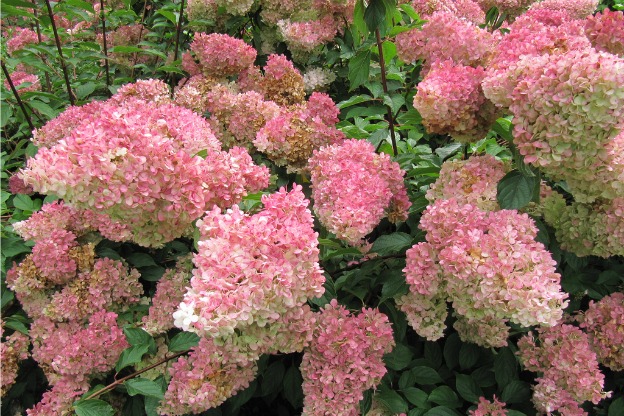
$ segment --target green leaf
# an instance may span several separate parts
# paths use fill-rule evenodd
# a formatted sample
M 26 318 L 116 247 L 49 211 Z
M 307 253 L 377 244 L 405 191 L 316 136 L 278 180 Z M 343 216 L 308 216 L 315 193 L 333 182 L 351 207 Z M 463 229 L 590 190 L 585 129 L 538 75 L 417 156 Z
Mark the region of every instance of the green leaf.
M 73 404 L 75 412 L 78 416 L 113 416 L 115 412 L 112 406 L 106 402 L 101 400 L 95 399 L 90 399 L 88 400 L 81 400 Z
M 408 234 L 400 232 L 390 234 L 381 236 L 375 240 L 372 247 L 372 251 L 377 253 L 383 255 L 398 253 L 405 249 L 409 248 L 412 244 L 412 237 Z
M 342 101 L 337 104 L 337 107 L 342 110 L 342 109 L 347 108 L 351 106 L 370 101 L 373 99 L 370 95 L 362 94 L 360 95 L 355 95 L 346 100 Z
M 22 333 L 29 336 L 29 331 L 25 324 L 28 323 L 28 319 L 20 314 L 16 314 L 4 319 L 4 325 L 5 327 Z
M 130 396 L 134 396 L 138 394 L 148 397 L 153 397 L 159 399 L 164 398 L 164 392 L 159 384 L 154 381 L 148 379 L 142 378 L 135 378 L 123 382 L 127 389 Z
M 415 382 L 421 385 L 433 385 L 439 383 L 443 381 L 437 371 L 432 368 L 424 366 L 417 366 L 410 371 L 413 373 Z
M 356 32 L 362 37 L 366 37 L 367 33 L 367 28 L 366 24 L 364 20 L 364 12 L 365 6 L 364 8 L 363 0 L 357 0 L 354 10 L 353 22 L 353 26 Z
M 420 17 L 411 4 L 402 4 L 398 6 L 413 20 L 416 21 L 420 21 Z
M 3 103 L 0 103 L 0 128 L 2 128 L 7 124 L 9 119 L 12 115 L 13 114 L 12 107 L 5 102 L 1 102 Z
M 526 383 L 518 380 L 514 380 L 509 383 L 503 390 L 501 397 L 501 401 L 508 403 L 521 403 L 525 402 L 529 400 L 531 396 L 531 391 L 529 385 Z
M 397 414 L 404 413 L 408 411 L 408 405 L 406 401 L 395 391 L 389 388 L 384 385 L 382 385 L 379 391 L 375 396 L 376 399 L 393 414 Z
M 371 0 L 368 5 L 364 13 L 364 20 L 369 31 L 372 32 L 376 30 L 385 20 L 386 16 L 386 4 L 384 0 Z
M 2 290 L 1 297 L 1 304 L 0 309 L 4 309 L 9 303 L 15 299 L 15 296 L 13 292 L 7 289 L 8 290 Z
M 444 406 L 438 406 L 431 409 L 424 414 L 424 416 L 461 416 L 461 414 L 454 410 Z
M 158 266 L 149 266 L 145 267 L 142 267 L 140 271 L 141 273 L 141 278 L 147 281 L 154 282 L 159 281 L 163 275 L 165 271 L 164 267 Z
M 232 405 L 232 409 L 238 409 L 246 403 L 253 397 L 256 392 L 257 388 L 257 382 L 254 380 L 247 388 L 239 392 L 233 397 L 229 400 Z M 204 416 L 209 416 L 209 413 Z M 220 415 L 222 414 L 218 413 Z
M 28 103 L 31 107 L 49 119 L 53 119 L 54 118 L 58 115 L 58 111 L 49 106 L 49 105 L 38 100 L 30 100 Z
M 150 345 L 138 345 L 136 346 L 132 346 L 124 350 L 121 354 L 118 360 L 115 368 L 117 372 L 121 371 L 123 369 L 128 366 L 141 362 L 143 355 L 147 353 Z
M 536 177 L 531 177 L 525 176 L 517 170 L 512 170 L 503 177 L 498 184 L 497 189 L 497 199 L 499 204 L 502 209 L 519 209 L 524 207 L 531 201 L 536 184 L 539 185 L 539 182 Z
M 294 408 L 298 408 L 302 406 L 304 397 L 302 389 L 302 382 L 303 380 L 300 371 L 297 367 L 293 365 L 288 368 L 284 376 L 283 384 L 284 396 Z
M 512 142 L 513 138 L 512 132 L 513 128 L 511 121 L 505 118 L 498 118 L 492 127 L 492 129 L 504 139 L 508 142 Z
M 170 11 L 164 10 L 160 9 L 162 10 L 158 10 L 156 13 L 161 15 L 168 19 L 169 21 L 175 25 L 177 25 L 177 18 L 176 14 Z
M 618 398 L 612 402 L 608 409 L 608 416 L 623 416 L 624 414 L 624 397 L 620 397 Z
M 477 362 L 479 358 L 480 352 L 479 347 L 474 344 L 470 343 L 464 343 L 461 347 L 459 353 L 459 364 L 462 369 L 468 369 L 474 366 Z
M 279 390 L 282 385 L 285 372 L 285 367 L 283 361 L 276 361 L 269 366 L 263 374 L 261 385 L 261 390 L 263 396 L 269 395 L 275 393 Z
M 424 347 L 424 358 L 431 362 L 434 368 L 439 368 L 442 364 L 443 359 L 442 352 L 439 345 L 435 342 L 427 341 Z
M 409 288 L 405 280 L 404 275 L 401 270 L 389 270 L 387 274 L 382 275 L 384 282 L 382 288 L 382 295 L 381 299 L 379 303 L 383 303 L 387 299 L 400 297 L 408 292 Z
M 483 392 L 471 376 L 466 375 L 462 374 L 457 374 L 456 379 L 456 388 L 461 397 L 470 402 L 474 403 L 478 403 L 479 398 L 483 396 Z
M 419 408 L 423 408 L 427 407 L 428 394 L 424 391 L 415 387 L 409 387 L 401 390 L 403 394 L 407 399 L 411 403 Z
M 354 58 L 350 60 L 349 65 L 349 72 L 348 76 L 350 84 L 349 91 L 352 91 L 364 83 L 368 81 L 370 67 L 371 53 L 369 50 L 364 50 L 357 53 Z
M 457 395 L 450 387 L 446 386 L 440 386 L 433 390 L 429 395 L 428 401 L 447 407 L 454 408 L 458 407 L 462 404 Z
M 199 344 L 200 337 L 196 334 L 191 332 L 180 332 L 171 339 L 169 343 L 169 352 L 181 352 L 189 349 Z
M 11 237 L 2 238 L 2 255 L 7 258 L 13 257 L 23 253 L 27 253 L 31 251 L 32 242 L 27 244 L 24 240 L 18 237 L 9 236 Z
M 131 346 L 141 345 L 148 345 L 153 339 L 151 335 L 143 329 L 139 328 L 124 328 L 123 330 L 127 340 Z
M 154 260 L 150 255 L 145 253 L 135 252 L 127 257 L 127 261 L 133 266 L 138 268 L 150 266 L 155 266 L 156 264 Z
M 452 333 L 447 339 L 444 345 L 443 353 L 447 367 L 452 370 L 454 368 L 459 364 L 459 353 L 462 343 L 457 333 Z
M 511 382 L 518 379 L 518 368 L 517 359 L 509 347 L 504 347 L 499 350 L 494 360 L 493 369 L 497 384 L 502 389 L 508 385 Z
M 96 84 L 91 82 L 77 86 L 75 90 L 75 91 L 77 98 L 82 100 L 89 96 L 90 94 L 94 92 L 96 88 Z
M 13 205 L 17 208 L 24 211 L 35 212 L 39 210 L 42 205 L 42 201 L 38 199 L 32 200 L 30 196 L 22 194 L 19 194 L 14 197 L 13 201 Z
M 403 344 L 397 344 L 391 352 L 387 354 L 383 357 L 385 363 L 387 367 L 393 370 L 399 371 L 407 367 L 413 358 L 413 354 L 409 347 L 408 347 Z
M 397 54 L 397 50 L 396 45 L 392 42 L 388 41 L 384 41 L 382 44 L 383 57 L 384 57 L 385 62 L 390 62 Z
M 141 53 L 145 51 L 141 48 L 136 46 L 115 46 L 108 51 L 111 53 Z

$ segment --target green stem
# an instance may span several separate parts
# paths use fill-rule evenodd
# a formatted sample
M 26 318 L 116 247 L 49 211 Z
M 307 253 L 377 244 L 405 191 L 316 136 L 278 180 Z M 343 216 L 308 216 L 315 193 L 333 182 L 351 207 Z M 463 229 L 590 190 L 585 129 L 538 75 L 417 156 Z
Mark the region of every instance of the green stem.
M 376 29 L 375 32 L 377 45 L 378 49 L 381 74 L 383 91 L 387 96 L 388 91 L 386 75 L 385 60 L 383 54 L 383 48 L 379 29 Z M 390 106 L 386 105 L 387 111 L 387 117 L 391 136 L 392 146 L 394 156 L 398 156 L 398 151 L 396 141 L 394 126 L 394 118 L 392 114 L 392 110 Z
M 31 130 L 34 130 L 35 128 L 29 115 L 17 91 L 11 78 L 7 68 L 5 65 L 4 61 L 1 61 L 1 66 L 7 80 L 9 84 L 11 90 L 15 97 L 17 102 L 23 113 Z
M 164 358 L 156 363 L 142 369 L 138 371 L 120 379 L 116 380 L 112 383 L 97 391 L 82 400 L 94 399 L 102 394 L 112 390 L 119 385 L 123 384 L 126 381 L 135 377 L 156 367 L 160 365 L 173 359 L 177 358 L 190 352 L 190 349 L 175 354 L 169 357 Z
M 72 90 L 65 62 L 62 51 L 61 43 L 56 26 L 54 18 L 54 14 L 49 0 L 45 0 L 53 31 L 57 48 L 59 54 L 59 58 L 64 77 L 65 82 L 69 97 L 70 104 L 75 106 L 75 96 Z

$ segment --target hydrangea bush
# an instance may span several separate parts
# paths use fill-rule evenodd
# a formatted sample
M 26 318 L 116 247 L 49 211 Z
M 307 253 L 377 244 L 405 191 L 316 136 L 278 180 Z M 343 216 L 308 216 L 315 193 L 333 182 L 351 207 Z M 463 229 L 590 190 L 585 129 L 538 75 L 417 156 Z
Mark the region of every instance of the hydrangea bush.
M 366 0 L 189 0 L 61 2 L 2 3 L 2 241 L 1 296 L 2 413 L 36 415 L 394 415 L 618 415 L 624 413 L 624 158 L 624 6 L 620 0 Z

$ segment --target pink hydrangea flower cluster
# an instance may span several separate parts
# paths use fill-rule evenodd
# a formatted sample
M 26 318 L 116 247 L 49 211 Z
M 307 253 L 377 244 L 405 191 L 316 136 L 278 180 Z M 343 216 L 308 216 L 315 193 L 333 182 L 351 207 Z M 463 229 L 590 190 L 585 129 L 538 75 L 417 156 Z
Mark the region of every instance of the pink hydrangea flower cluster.
M 494 396 L 492 401 L 490 401 L 484 397 L 479 397 L 479 402 L 475 410 L 470 410 L 469 413 L 470 416 L 506 416 L 507 412 L 505 408 L 505 403 L 500 401 Z
M 491 124 L 498 118 L 499 112 L 494 105 L 485 97 L 481 88 L 481 82 L 485 76 L 485 70 L 480 67 L 474 68 L 454 63 L 449 60 L 434 63 L 425 77 L 418 85 L 413 104 L 422 117 L 422 122 L 429 133 L 447 134 L 457 141 L 464 143 L 475 142 L 485 137 Z
M 121 262 L 110 259 L 95 259 L 94 244 L 78 245 L 78 238 L 94 230 L 88 215 L 84 218 L 80 212 L 61 203 L 46 204 L 41 211 L 33 214 L 28 220 L 14 224 L 15 231 L 24 238 L 35 240 L 33 252 L 7 273 L 7 284 L 15 293 L 25 311 L 33 318 L 46 316 L 56 321 L 68 320 L 87 321 L 93 310 L 103 309 L 118 311 L 130 304 L 137 303 L 143 291 L 137 270 L 130 270 Z
M 13 55 L 15 51 L 22 49 L 27 46 L 31 44 L 35 44 L 39 43 L 39 41 L 37 33 L 29 28 L 13 27 L 11 30 L 10 35 L 7 34 L 6 49 L 9 55 Z M 46 41 L 49 39 L 45 36 L 42 36 L 42 41 Z
M 518 18 L 509 28 L 510 32 L 503 37 L 486 70 L 486 77 L 481 84 L 486 97 L 500 107 L 509 107 L 513 101 L 512 93 L 525 74 L 525 66 L 532 66 L 537 57 L 550 54 L 558 55 L 574 50 L 584 50 L 591 46 L 588 39 L 584 36 L 582 23 L 571 20 L 565 12 L 553 11 L 530 11 Z
M 504 323 L 508 321 L 524 326 L 543 325 L 554 326 L 561 318 L 567 295 L 561 291 L 559 274 L 555 272 L 556 263 L 542 244 L 535 241 L 538 229 L 528 215 L 509 210 L 485 212 L 470 204 L 462 205 L 452 198 L 447 200 L 438 200 L 427 208 L 421 220 L 421 228 L 427 232 L 427 242 L 420 243 L 407 251 L 407 262 L 404 271 L 411 293 L 417 294 L 399 299 L 399 305 L 406 313 L 411 323 L 424 324 L 428 331 L 422 333 L 419 325 L 414 328 L 420 335 L 435 335 L 435 339 L 442 335 L 443 324 L 431 322 L 436 316 L 444 318 L 447 312 L 438 306 L 443 298 L 451 302 L 459 322 L 456 328 L 464 336 L 476 333 L 482 334 L 482 339 L 470 336 L 470 340 L 485 346 L 506 346 L 507 331 Z M 429 314 L 429 321 L 409 316 L 417 309 L 438 311 L 439 315 Z M 416 307 L 409 303 L 414 300 L 424 302 Z
M 600 362 L 615 371 L 620 371 L 624 369 L 624 293 L 616 292 L 596 302 L 590 301 L 589 309 L 577 317 L 580 322 L 580 327 L 584 329 L 588 334 L 593 349 L 596 353 Z
M 414 62 L 420 59 L 425 61 L 425 70 L 429 69 L 436 61 L 450 60 L 457 64 L 474 67 L 486 65 L 498 42 L 498 36 L 480 28 L 476 25 L 459 17 L 453 13 L 439 10 L 431 15 L 421 29 L 413 29 L 399 34 L 396 38 L 397 51 L 400 58 L 406 62 Z M 461 42 L 456 41 L 461 38 Z
M 386 372 L 383 355 L 391 351 L 394 345 L 391 326 L 386 316 L 375 309 L 364 309 L 357 315 L 352 315 L 334 299 L 320 313 L 311 346 L 305 351 L 300 369 L 303 377 L 304 406 L 302 416 L 321 415 L 350 416 L 359 414 L 359 403 L 365 391 L 376 386 Z
M 598 200 L 591 204 L 575 202 L 567 206 L 565 199 L 558 193 L 553 193 L 543 200 L 543 207 L 544 218 L 547 223 L 555 228 L 555 234 L 563 249 L 573 252 L 578 256 L 584 256 L 593 255 L 605 258 L 616 255 L 624 255 L 624 198 L 616 198 L 612 200 Z
M 328 69 L 321 68 L 317 67 L 309 67 L 306 71 L 303 76 L 304 83 L 306 92 L 311 93 L 315 91 L 326 91 L 329 86 L 336 78 L 335 73 Z
M 510 164 L 499 160 L 488 154 L 480 156 L 473 156 L 466 160 L 453 160 L 444 162 L 440 171 L 438 179 L 430 187 L 426 194 L 427 201 L 432 202 L 438 199 L 446 199 L 455 198 L 458 204 L 470 204 L 484 211 L 495 211 L 500 209 L 497 200 L 497 184 L 511 168 Z
M 10 175 L 8 181 L 8 188 L 10 193 L 14 195 L 18 194 L 31 195 L 35 192 L 34 191 L 31 186 L 25 184 L 23 180 L 19 177 L 17 173 Z
M 542 0 L 531 5 L 530 10 L 537 10 L 542 11 L 547 10 L 564 11 L 573 18 L 578 19 L 584 19 L 593 13 L 596 9 L 599 3 L 599 0 Z
M 39 364 L 45 373 L 49 383 L 53 385 L 64 379 L 68 379 L 78 383 L 89 381 L 94 377 L 108 372 L 116 363 L 122 351 L 129 346 L 121 328 L 117 325 L 115 313 L 101 310 L 92 315 L 89 319 L 88 325 L 84 326 L 78 321 L 58 323 L 44 317 L 35 320 L 31 327 L 30 334 L 33 344 L 32 356 Z
M 3 397 L 9 390 L 14 383 L 17 377 L 19 362 L 28 358 L 29 354 L 28 349 L 30 345 L 30 340 L 28 336 L 17 331 L 5 337 L 3 328 L 4 322 L 0 321 L 0 335 L 3 339 L 0 345 L 0 357 L 2 357 L 2 361 L 0 383 L 0 397 Z
M 576 200 L 580 202 L 591 202 L 600 197 L 611 199 L 621 194 L 624 174 L 621 152 L 624 142 L 623 136 L 617 137 L 617 132 L 624 127 L 624 61 L 616 56 L 588 49 L 581 51 L 573 51 L 559 55 L 548 55 L 530 61 L 530 65 L 526 65 L 523 77 L 512 94 L 510 109 L 514 116 L 514 140 L 525 161 L 539 166 L 553 180 L 566 180 Z
M 428 20 L 431 15 L 436 12 L 441 11 L 452 13 L 476 25 L 483 24 L 485 20 L 485 14 L 478 2 L 471 0 L 400 0 L 399 3 L 409 3 L 419 15 L 421 19 Z
M 290 50 L 299 52 L 299 54 L 313 51 L 316 47 L 333 39 L 337 32 L 337 22 L 332 15 L 327 15 L 321 19 L 310 21 L 294 22 L 287 19 L 277 21 L 277 26 Z
M 135 99 L 151 102 L 158 105 L 163 104 L 168 104 L 171 102 L 170 95 L 170 87 L 164 82 L 157 79 L 149 79 L 145 80 L 139 80 L 133 83 L 126 84 L 119 88 L 115 94 L 111 98 L 109 102 L 121 105 L 130 100 Z
M 267 121 L 265 125 L 259 130 L 253 143 L 258 150 L 267 154 L 269 158 L 279 166 L 286 166 L 289 172 L 301 172 L 308 169 L 308 159 L 312 156 L 314 151 L 324 146 L 340 143 L 344 138 L 344 134 L 334 127 L 338 119 L 338 109 L 329 96 L 323 93 L 313 93 L 307 103 L 289 108 L 282 108 L 279 115 Z
M 178 260 L 175 268 L 167 270 L 158 282 L 155 293 L 151 300 L 152 304 L 147 315 L 142 318 L 143 328 L 152 335 L 165 332 L 175 327 L 173 315 L 182 301 L 191 278 L 192 262 L 190 257 L 184 257 Z
M 532 333 L 521 338 L 518 343 L 518 354 L 523 364 L 527 370 L 542 373 L 541 377 L 535 380 L 539 383 L 534 387 L 533 402 L 539 412 L 549 413 L 559 411 L 563 414 L 581 415 L 586 414 L 578 405 L 588 400 L 595 404 L 611 394 L 603 392 L 604 382 L 604 376 L 598 366 L 596 355 L 591 349 L 588 336 L 575 326 L 563 324 L 549 328 L 542 328 L 538 330 L 538 340 L 535 339 Z
M 50 390 L 44 393 L 41 401 L 32 408 L 26 410 L 26 415 L 30 416 L 68 415 L 74 412 L 73 403 L 83 394 L 89 390 L 89 384 L 85 382 L 78 382 L 68 378 L 64 378 L 56 383 Z
M 171 377 L 167 391 L 159 409 L 159 414 L 168 415 L 181 415 L 191 413 L 200 413 L 208 409 L 218 406 L 228 398 L 247 387 L 255 379 L 257 368 L 255 360 L 249 358 L 249 353 L 227 345 L 223 346 L 216 345 L 215 340 L 208 338 L 201 338 L 199 343 L 188 356 L 179 358 L 169 369 Z
M 272 101 L 267 101 L 259 92 L 251 91 L 243 93 L 236 93 L 223 86 L 217 86 L 204 95 L 206 109 L 211 113 L 210 125 L 224 147 L 228 148 L 236 145 L 251 148 L 258 132 L 267 122 L 280 114 L 280 107 Z
M 13 84 L 19 95 L 28 92 L 37 91 L 41 89 L 40 81 L 38 76 L 21 71 L 15 71 L 10 74 L 11 80 Z M 10 90 L 8 79 L 4 79 L 4 86 Z
M 173 316 L 177 327 L 203 335 L 217 337 L 231 334 L 237 329 L 244 332 L 248 326 L 255 324 L 261 327 L 276 321 L 289 310 L 300 308 L 308 299 L 320 296 L 324 291 L 324 278 L 318 262 L 319 253 L 317 235 L 313 228 L 313 219 L 301 187 L 297 186 L 289 193 L 283 188 L 277 193 L 261 198 L 265 208 L 255 215 L 244 214 L 236 205 L 224 214 L 216 207 L 197 222 L 201 235 L 190 287 L 178 309 Z
M 253 65 L 256 58 L 256 52 L 254 48 L 246 43 L 242 40 L 234 38 L 228 35 L 215 33 L 210 34 L 202 33 L 197 33 L 193 41 L 190 46 L 190 52 L 186 52 L 183 56 L 182 61 L 183 68 L 192 75 L 202 74 L 209 77 L 214 77 L 221 78 L 238 74 L 243 70 Z
M 352 139 L 339 144 L 324 147 L 316 151 L 309 161 L 309 169 L 311 173 L 312 192 L 314 201 L 314 210 L 322 224 L 339 238 L 353 245 L 363 245 L 362 239 L 386 216 L 391 222 L 406 221 L 410 203 L 403 180 L 404 171 L 385 154 L 376 154 L 374 146 L 367 141 Z M 359 199 L 352 197 L 356 194 L 360 195 Z
M 146 246 L 159 246 L 188 232 L 192 224 L 206 209 L 216 205 L 226 207 L 239 202 L 248 191 L 255 192 L 268 185 L 268 169 L 254 165 L 249 154 L 242 148 L 233 148 L 228 154 L 219 150 L 220 146 L 204 119 L 189 110 L 167 104 L 158 106 L 144 101 L 128 99 L 124 106 L 105 103 L 93 115 L 81 114 L 85 117 L 66 137 L 49 148 L 41 149 L 22 172 L 22 178 L 38 192 L 55 194 L 74 206 L 103 213 L 113 221 L 130 228 L 133 242 Z M 107 238 L 120 241 L 121 237 L 105 233 Z M 204 158 L 197 154 L 202 151 L 207 152 Z
M 305 98 L 305 88 L 302 75 L 294 66 L 292 62 L 288 60 L 286 56 L 278 54 L 273 54 L 268 57 L 266 65 L 264 67 L 264 74 L 257 89 L 265 94 L 265 98 L 273 101 L 281 106 L 289 106 L 303 103 Z
M 624 57 L 624 13 L 606 9 L 599 13 L 588 16 L 585 22 L 585 34 L 591 42 L 595 49 L 605 52 Z

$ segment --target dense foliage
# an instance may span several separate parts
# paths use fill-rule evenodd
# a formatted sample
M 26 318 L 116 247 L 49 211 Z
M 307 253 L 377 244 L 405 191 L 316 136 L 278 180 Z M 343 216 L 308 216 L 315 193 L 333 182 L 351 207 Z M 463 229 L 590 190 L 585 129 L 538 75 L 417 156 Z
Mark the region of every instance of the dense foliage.
M 2 413 L 37 415 L 407 415 L 624 415 L 624 2 L 589 0 L 309 0 L 59 0 L 2 0 L 2 298 Z

